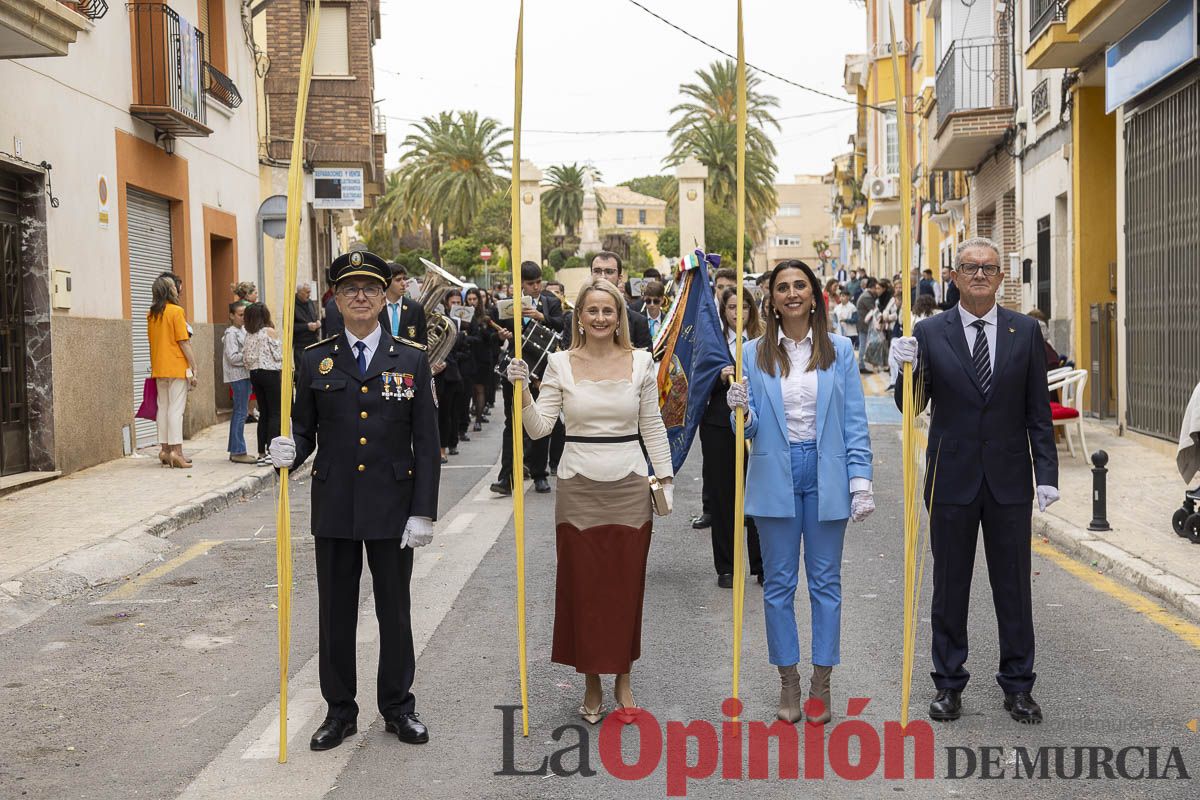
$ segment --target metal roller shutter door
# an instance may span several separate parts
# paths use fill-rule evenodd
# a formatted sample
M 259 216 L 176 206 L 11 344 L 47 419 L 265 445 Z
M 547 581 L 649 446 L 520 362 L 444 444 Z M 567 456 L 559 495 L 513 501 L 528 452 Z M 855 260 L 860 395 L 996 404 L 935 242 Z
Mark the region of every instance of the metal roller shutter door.
M 130 188 L 127 192 L 126 222 L 129 247 L 132 332 L 134 413 L 142 402 L 144 382 L 151 374 L 149 343 L 147 336 L 147 318 L 152 302 L 152 286 L 156 277 L 164 271 L 173 271 L 169 201 Z M 136 448 L 157 444 L 157 430 L 155 421 L 136 419 Z

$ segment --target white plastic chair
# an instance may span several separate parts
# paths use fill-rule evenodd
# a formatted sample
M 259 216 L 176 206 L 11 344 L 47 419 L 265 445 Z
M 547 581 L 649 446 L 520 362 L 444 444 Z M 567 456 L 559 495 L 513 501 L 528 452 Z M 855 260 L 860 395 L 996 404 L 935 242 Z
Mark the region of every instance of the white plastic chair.
M 1047 375 L 1047 379 L 1049 383 L 1053 383 L 1060 379 L 1067 374 L 1071 372 L 1073 368 L 1063 366 L 1065 367 L 1059 367 L 1048 370 Z
M 1051 379 L 1048 387 L 1050 392 L 1061 391 L 1061 406 L 1076 412 L 1074 416 L 1053 420 L 1053 426 L 1063 426 L 1070 453 L 1074 458 L 1076 454 L 1069 425 L 1076 425 L 1081 443 L 1083 461 L 1087 463 L 1088 455 L 1083 423 L 1083 393 L 1089 374 L 1088 370 L 1082 369 L 1070 370 Z

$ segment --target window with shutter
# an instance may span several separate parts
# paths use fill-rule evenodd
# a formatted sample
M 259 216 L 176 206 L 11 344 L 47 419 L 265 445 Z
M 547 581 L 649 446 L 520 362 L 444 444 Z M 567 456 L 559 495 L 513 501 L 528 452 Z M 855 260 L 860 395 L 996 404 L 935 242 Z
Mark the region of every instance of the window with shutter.
M 348 7 L 322 4 L 320 8 L 320 18 L 314 62 L 314 75 L 323 76 L 345 76 L 350 74 L 348 46 Z

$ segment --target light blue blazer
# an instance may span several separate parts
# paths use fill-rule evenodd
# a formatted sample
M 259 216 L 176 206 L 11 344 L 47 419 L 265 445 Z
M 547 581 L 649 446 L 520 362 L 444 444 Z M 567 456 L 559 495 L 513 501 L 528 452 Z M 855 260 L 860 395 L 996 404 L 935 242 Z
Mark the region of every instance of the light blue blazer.
M 847 519 L 850 514 L 850 479 L 872 477 L 872 458 L 864 396 L 856 359 L 849 338 L 831 334 L 836 352 L 836 362 L 828 369 L 818 371 L 818 388 L 816 426 L 818 516 L 821 521 Z M 743 372 L 748 379 L 751 413 L 745 428 L 746 437 L 753 441 L 745 486 L 745 513 L 755 517 L 793 518 L 795 514 L 792 466 L 780 377 L 764 373 L 757 365 L 757 351 L 761 338 L 744 345 Z

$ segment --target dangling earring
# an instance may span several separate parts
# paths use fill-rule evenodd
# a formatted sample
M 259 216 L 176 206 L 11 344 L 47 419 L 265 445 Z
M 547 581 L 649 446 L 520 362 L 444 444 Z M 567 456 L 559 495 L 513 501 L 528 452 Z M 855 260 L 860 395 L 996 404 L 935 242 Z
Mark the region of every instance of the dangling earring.
M 585 336 L 585 332 L 584 328 L 581 324 L 578 328 L 578 329 L 580 336 Z
M 614 336 L 619 336 L 620 332 L 620 328 L 617 325 L 614 329 Z
M 810 308 L 810 314 L 814 314 L 815 312 L 815 301 L 812 306 Z

